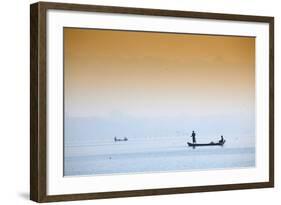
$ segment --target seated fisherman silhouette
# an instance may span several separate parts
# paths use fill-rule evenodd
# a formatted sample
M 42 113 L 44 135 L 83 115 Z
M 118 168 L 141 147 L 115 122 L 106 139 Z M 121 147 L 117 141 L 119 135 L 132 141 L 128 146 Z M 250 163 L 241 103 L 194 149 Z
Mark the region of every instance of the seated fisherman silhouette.
M 194 131 L 192 131 L 192 135 L 191 135 L 193 143 L 194 145 L 196 142 L 196 138 L 195 137 L 196 135 Z
M 219 143 L 223 143 L 224 141 L 223 135 L 221 135 L 221 140 L 220 138 Z

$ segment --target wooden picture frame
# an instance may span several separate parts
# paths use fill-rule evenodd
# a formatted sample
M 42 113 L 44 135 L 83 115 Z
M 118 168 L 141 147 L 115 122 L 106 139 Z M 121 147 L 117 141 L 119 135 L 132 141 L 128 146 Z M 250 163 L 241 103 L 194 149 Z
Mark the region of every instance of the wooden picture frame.
M 89 5 L 56 3 L 40 2 L 30 5 L 30 199 L 37 202 L 46 202 L 76 200 L 97 199 L 105 198 L 126 197 L 154 195 L 200 192 L 245 189 L 274 187 L 274 18 L 271 17 L 213 13 L 165 10 L 103 6 Z M 127 15 L 154 16 L 161 18 L 169 17 L 216 20 L 240 22 L 264 23 L 268 25 L 269 44 L 268 52 L 269 66 L 269 86 L 267 89 L 269 92 L 269 116 L 268 151 L 268 180 L 263 181 L 229 184 L 223 184 L 162 188 L 142 189 L 118 191 L 113 191 L 86 193 L 63 194 L 55 195 L 48 195 L 47 190 L 48 183 L 47 180 L 48 176 L 47 157 L 47 135 L 48 131 L 47 120 L 48 109 L 47 92 L 47 78 L 48 74 L 47 65 L 47 43 L 48 39 L 47 26 L 47 10 L 58 10 L 66 12 L 70 11 L 108 13 L 112 14 Z

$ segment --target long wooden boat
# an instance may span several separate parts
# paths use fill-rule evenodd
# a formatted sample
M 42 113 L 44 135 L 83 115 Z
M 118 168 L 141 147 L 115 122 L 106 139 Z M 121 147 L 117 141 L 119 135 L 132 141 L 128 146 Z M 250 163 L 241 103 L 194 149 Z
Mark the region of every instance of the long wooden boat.
M 187 142 L 188 146 L 192 147 L 203 146 L 223 146 L 225 142 L 225 140 L 221 141 L 223 142 L 216 142 L 218 143 L 213 142 L 207 143 L 193 143 Z

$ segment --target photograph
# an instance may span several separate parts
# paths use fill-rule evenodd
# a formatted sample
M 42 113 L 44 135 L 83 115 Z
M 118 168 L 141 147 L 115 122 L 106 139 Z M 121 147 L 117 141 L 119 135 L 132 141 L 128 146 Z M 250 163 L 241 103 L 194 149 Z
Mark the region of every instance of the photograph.
M 255 53 L 256 38 L 252 36 L 218 35 L 212 34 L 164 32 L 133 30 L 122 30 L 70 27 L 63 27 L 63 153 L 63 177 L 127 174 L 141 174 L 167 172 L 182 172 L 252 168 L 256 167 L 256 114 Z
M 274 187 L 274 24 L 274 16 L 269 16 L 234 13 L 162 9 L 158 8 L 47 2 L 38 2 L 30 5 L 30 199 L 37 202 L 50 202 L 176 194 L 217 191 L 268 188 Z

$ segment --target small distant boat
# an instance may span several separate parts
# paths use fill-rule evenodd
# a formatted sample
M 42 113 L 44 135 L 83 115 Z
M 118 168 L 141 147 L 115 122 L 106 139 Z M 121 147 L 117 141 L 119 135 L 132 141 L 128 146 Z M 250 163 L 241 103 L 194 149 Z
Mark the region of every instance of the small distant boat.
M 128 138 L 127 137 L 121 138 L 114 137 L 114 141 L 116 142 L 121 141 L 128 141 Z
M 224 145 L 226 141 L 224 140 L 222 141 L 220 141 L 216 143 L 215 142 L 205 143 L 193 143 L 187 142 L 188 146 L 193 147 L 193 148 L 199 146 L 223 146 Z

